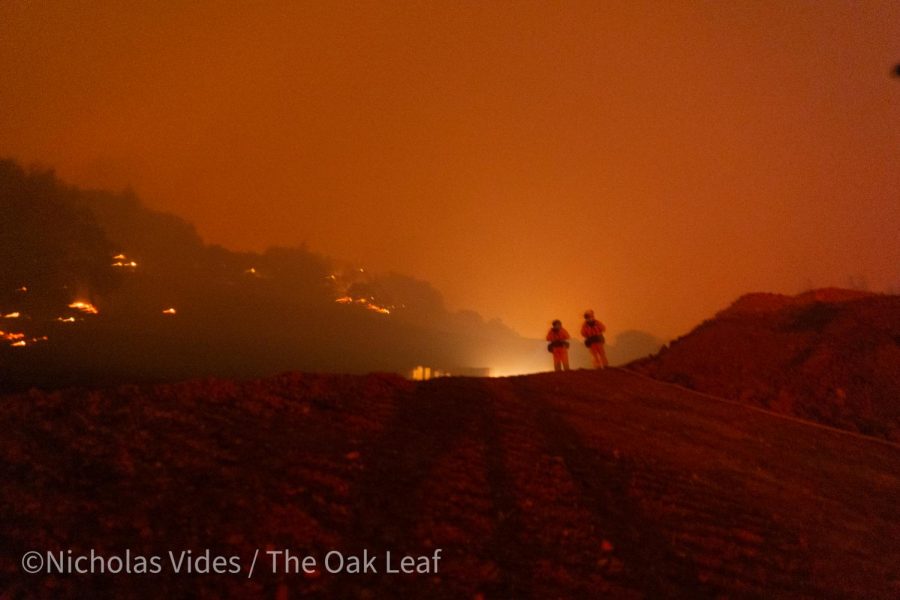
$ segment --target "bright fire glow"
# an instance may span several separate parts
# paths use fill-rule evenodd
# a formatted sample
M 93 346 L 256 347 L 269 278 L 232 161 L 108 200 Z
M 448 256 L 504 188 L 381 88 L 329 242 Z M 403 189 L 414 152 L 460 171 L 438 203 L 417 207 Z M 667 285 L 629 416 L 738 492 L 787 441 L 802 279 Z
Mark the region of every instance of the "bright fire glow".
M 13 347 L 22 347 L 32 343 L 36 343 L 46 341 L 48 340 L 48 336 L 44 335 L 45 336 L 32 337 L 30 341 L 26 341 L 26 334 L 22 332 L 12 332 L 0 331 L 0 339 L 9 342 L 9 345 Z
M 28 291 L 28 290 L 27 286 L 22 286 L 16 289 L 17 292 L 24 293 Z
M 124 253 L 120 253 L 113 257 L 114 263 L 113 261 L 112 266 L 120 268 L 130 268 L 132 269 L 138 266 L 136 262 L 128 259 Z
M 392 312 L 389 308 L 378 305 L 371 301 L 372 299 L 361 298 L 355 299 L 350 296 L 343 296 L 335 299 L 335 302 L 343 304 L 350 304 L 354 303 L 364 307 L 369 310 L 382 314 L 389 314 Z
M 25 334 L 20 332 L 10 332 L 0 331 L 0 339 L 10 342 L 10 346 L 21 347 L 27 344 L 25 340 Z
M 18 318 L 22 315 L 21 314 L 20 312 L 12 312 L 7 314 L 6 315 L 5 313 L 4 318 L 15 319 L 13 318 Z
M 75 301 L 68 305 L 70 309 L 73 308 L 87 314 L 98 314 L 99 311 L 92 304 L 88 302 L 82 301 Z
M 162 311 L 163 314 L 170 315 L 175 315 L 177 312 L 175 308 L 170 307 Z
M 75 322 L 77 320 L 73 317 L 69 317 L 65 318 L 59 316 L 56 320 L 60 322 L 69 323 Z
M 32 337 L 30 342 L 26 341 L 26 334 L 22 332 L 10 332 L 0 331 L 0 339 L 9 342 L 10 347 L 23 347 L 31 343 L 37 343 L 49 340 L 47 336 Z

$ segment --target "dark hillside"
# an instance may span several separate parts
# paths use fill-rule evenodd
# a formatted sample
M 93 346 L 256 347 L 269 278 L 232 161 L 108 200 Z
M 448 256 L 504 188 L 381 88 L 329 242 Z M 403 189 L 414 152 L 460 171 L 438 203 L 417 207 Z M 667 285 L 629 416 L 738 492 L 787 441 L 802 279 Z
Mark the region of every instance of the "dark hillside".
M 631 364 L 630 368 L 655 378 L 802 418 L 895 441 L 900 440 L 900 296 L 878 295 L 848 290 L 827 289 L 790 297 L 771 294 L 752 294 L 742 297 L 731 306 L 652 357 Z
M 251 382 L 207 381 L 99 392 L 34 393 L 0 399 L 0 549 L 0 598 L 130 597 L 513 598 L 743 598 L 895 598 L 900 592 L 900 512 L 900 447 L 718 401 L 616 369 L 498 379 L 451 378 L 416 384 L 391 376 L 317 376 L 293 374 Z M 163 555 L 171 549 L 238 557 L 240 573 L 217 575 L 25 575 L 18 561 L 32 549 L 105 554 Z M 328 551 L 423 556 L 443 551 L 438 573 L 385 574 L 352 575 L 328 573 L 320 566 L 309 574 L 274 574 L 264 552 L 283 549 L 322 558 Z M 263 553 L 251 579 L 246 578 L 256 549 Z
M 273 247 L 263 252 L 237 252 L 204 243 L 192 225 L 175 216 L 146 208 L 133 193 L 78 189 L 62 182 L 50 171 L 23 168 L 13 161 L 0 159 L 0 212 L 9 218 L 0 219 L 0 393 L 81 385 L 94 387 L 137 382 L 165 382 L 200 377 L 246 378 L 267 376 L 287 370 L 352 373 L 379 371 L 411 373 L 417 365 L 444 372 L 527 371 L 546 367 L 542 341 L 523 338 L 498 320 L 486 320 L 473 311 L 448 311 L 441 294 L 428 283 L 398 274 L 371 274 L 363 267 L 313 253 L 302 244 L 292 248 Z

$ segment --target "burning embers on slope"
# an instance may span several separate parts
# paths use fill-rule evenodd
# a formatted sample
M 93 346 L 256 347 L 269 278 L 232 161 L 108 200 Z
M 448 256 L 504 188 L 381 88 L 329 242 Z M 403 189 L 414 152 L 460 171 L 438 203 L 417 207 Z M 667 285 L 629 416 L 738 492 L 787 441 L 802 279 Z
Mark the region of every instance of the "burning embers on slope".
M 8 345 L 14 347 L 23 347 L 30 344 L 48 340 L 46 336 L 29 337 L 27 333 L 20 331 L 15 332 L 11 331 L 0 330 L 0 340 L 7 342 Z M 13 311 L 0 316 L 3 320 L 17 320 L 22 319 L 23 315 L 20 311 Z
M 134 269 L 138 266 L 137 262 L 128 259 L 126 255 L 121 253 L 113 257 L 114 263 L 113 261 L 112 266 L 117 268 L 124 269 Z
M 343 296 L 336 299 L 335 302 L 343 304 L 352 304 L 361 306 L 369 310 L 382 314 L 390 314 L 391 310 L 390 308 L 378 305 L 373 302 L 374 298 L 354 298 L 350 296 Z
M 48 337 L 46 335 L 42 336 L 28 338 L 28 336 L 23 332 L 8 332 L 0 330 L 0 340 L 8 342 L 8 345 L 12 347 L 24 347 L 31 344 L 47 341 Z
M 100 313 L 94 305 L 89 302 L 83 301 L 74 301 L 67 306 L 69 307 L 81 311 L 82 313 L 95 315 Z
M 372 276 L 363 268 L 348 268 L 329 274 L 326 278 L 329 283 L 334 294 L 336 303 L 352 306 L 356 306 L 380 314 L 389 315 L 398 310 L 405 308 L 405 305 L 389 303 L 377 285 L 373 284 Z

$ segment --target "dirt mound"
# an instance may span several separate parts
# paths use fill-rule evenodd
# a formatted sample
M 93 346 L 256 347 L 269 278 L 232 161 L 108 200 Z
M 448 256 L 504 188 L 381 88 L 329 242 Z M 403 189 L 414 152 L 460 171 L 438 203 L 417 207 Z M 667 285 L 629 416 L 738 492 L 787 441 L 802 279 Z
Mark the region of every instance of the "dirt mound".
M 900 448 L 883 442 L 823 428 L 715 400 L 625 371 L 607 370 L 496 379 L 452 378 L 414 384 L 392 376 L 371 377 L 291 375 L 251 382 L 200 381 L 174 385 L 18 395 L 0 399 L 0 598 L 126 597 L 527 598 L 897 597 L 900 592 L 900 522 L 895 503 L 900 494 Z M 21 561 L 27 551 L 67 552 L 71 556 L 161 556 L 160 574 L 25 574 Z M 191 552 L 198 570 L 208 555 L 225 557 L 226 574 L 174 574 L 168 552 Z M 324 562 L 328 552 L 375 557 L 376 574 L 330 573 Z M 386 573 L 386 553 L 431 558 L 441 550 L 438 572 Z M 318 560 L 310 572 L 284 572 L 267 553 L 287 551 Z
M 630 364 L 630 368 L 655 378 L 784 413 L 869 435 L 900 441 L 900 297 L 827 288 L 792 297 L 768 294 L 748 294 L 655 356 Z

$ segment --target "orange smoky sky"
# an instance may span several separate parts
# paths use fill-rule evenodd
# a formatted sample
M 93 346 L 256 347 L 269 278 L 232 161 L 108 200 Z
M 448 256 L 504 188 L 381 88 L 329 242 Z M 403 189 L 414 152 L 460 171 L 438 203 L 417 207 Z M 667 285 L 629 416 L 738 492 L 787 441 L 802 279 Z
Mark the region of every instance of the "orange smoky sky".
M 746 291 L 797 292 L 810 287 L 861 285 L 880 291 L 900 289 L 900 79 L 890 74 L 900 57 L 900 2 L 239 2 L 7 1 L 0 5 L 0 155 L 55 168 L 61 178 L 83 187 L 133 188 L 147 205 L 192 220 L 205 240 L 235 249 L 262 249 L 271 245 L 300 245 L 380 271 L 397 271 L 429 281 L 444 293 L 449 305 L 498 317 L 526 336 L 542 336 L 553 317 L 574 328 L 584 308 L 593 307 L 614 332 L 637 328 L 665 338 L 681 334 Z

